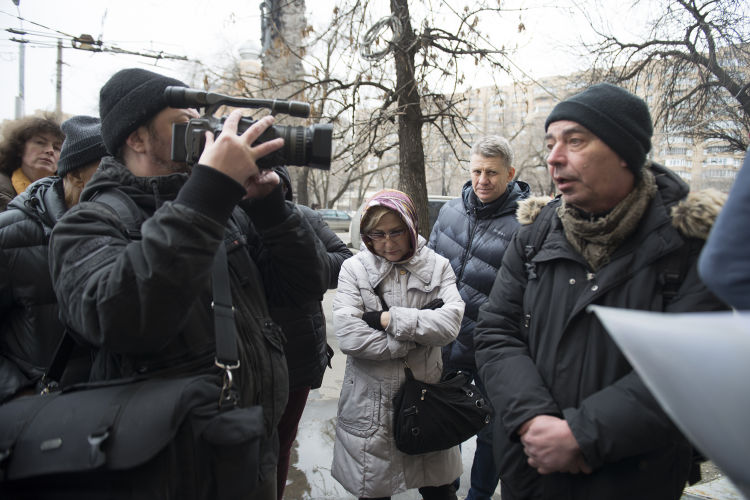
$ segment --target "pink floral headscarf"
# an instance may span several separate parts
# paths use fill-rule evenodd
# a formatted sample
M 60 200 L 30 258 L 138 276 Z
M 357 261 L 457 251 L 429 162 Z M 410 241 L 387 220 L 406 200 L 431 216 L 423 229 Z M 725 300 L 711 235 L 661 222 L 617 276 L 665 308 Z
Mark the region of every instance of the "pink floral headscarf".
M 383 206 L 397 212 L 407 225 L 410 234 L 412 245 L 412 250 L 404 257 L 403 261 L 409 260 L 414 254 L 417 248 L 418 234 L 418 217 L 416 209 L 413 202 L 409 196 L 401 191 L 390 189 L 385 189 L 376 193 L 369 198 L 366 203 L 360 219 L 360 231 L 362 240 L 370 251 L 372 251 L 372 240 L 364 234 L 362 234 L 362 223 L 365 219 L 365 215 L 370 208 L 377 206 Z

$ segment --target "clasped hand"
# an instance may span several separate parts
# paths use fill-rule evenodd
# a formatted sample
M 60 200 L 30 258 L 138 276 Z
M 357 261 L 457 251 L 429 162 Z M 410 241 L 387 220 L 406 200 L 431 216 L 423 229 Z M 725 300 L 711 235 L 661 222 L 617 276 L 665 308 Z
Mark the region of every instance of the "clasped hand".
M 253 142 L 274 122 L 273 116 L 267 116 L 257 121 L 242 134 L 238 136 L 237 131 L 242 114 L 240 110 L 234 110 L 224 122 L 222 133 L 216 139 L 212 132 L 206 132 L 206 145 L 198 163 L 215 169 L 227 175 L 245 187 L 247 193 L 245 198 L 262 198 L 271 192 L 280 182 L 278 175 L 272 171 L 262 171 L 257 167 L 256 160 L 281 148 L 285 142 L 281 137 L 252 147 Z
M 579 446 L 566 420 L 546 415 L 540 415 L 525 422 L 518 430 L 529 465 L 537 469 L 540 474 L 549 474 L 555 472 L 566 472 L 575 474 L 579 472 L 592 473 L 591 469 L 586 463 Z

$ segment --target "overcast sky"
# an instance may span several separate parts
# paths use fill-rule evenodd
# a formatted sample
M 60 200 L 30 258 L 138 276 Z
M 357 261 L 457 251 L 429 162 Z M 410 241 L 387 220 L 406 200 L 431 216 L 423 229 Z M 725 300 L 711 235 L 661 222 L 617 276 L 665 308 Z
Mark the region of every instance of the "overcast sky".
M 21 0 L 18 8 L 9 0 L 0 0 L 0 27 L 55 34 L 31 22 L 74 36 L 89 34 L 96 40 L 101 36 L 106 45 L 132 51 L 154 50 L 199 60 L 208 65 L 220 58 L 219 54 L 236 54 L 240 45 L 247 40 L 260 41 L 260 18 L 259 1 L 231 2 L 203 0 L 130 0 L 126 1 L 104 0 Z M 62 99 L 64 113 L 98 115 L 98 90 L 119 68 L 142 67 L 182 79 L 188 72 L 185 63 L 127 55 L 89 52 L 72 49 L 66 41 L 63 52 L 63 76 Z M 523 37 L 515 37 L 525 49 L 514 58 L 517 64 L 530 74 L 541 76 L 565 72 L 564 58 L 553 49 L 553 40 L 560 39 L 555 34 L 569 33 L 571 25 L 561 22 L 560 11 L 536 9 L 523 14 L 527 31 Z M 55 36 L 46 39 L 50 47 L 26 46 L 25 69 L 25 113 L 30 114 L 38 109 L 54 111 L 55 104 L 56 60 Z M 19 90 L 19 44 L 11 41 L 12 37 L 21 38 L 3 30 L 0 43 L 0 120 L 15 118 L 15 98 Z M 317 0 L 314 5 L 313 25 L 330 20 L 333 0 Z M 501 28 L 512 34 L 518 25 L 518 14 L 508 14 L 506 25 Z M 39 36 L 27 35 L 28 39 L 41 40 Z M 475 85 L 486 84 L 478 76 Z M 307 5 L 309 12 L 313 3 L 308 0 Z M 23 21 L 18 21 L 19 8 Z

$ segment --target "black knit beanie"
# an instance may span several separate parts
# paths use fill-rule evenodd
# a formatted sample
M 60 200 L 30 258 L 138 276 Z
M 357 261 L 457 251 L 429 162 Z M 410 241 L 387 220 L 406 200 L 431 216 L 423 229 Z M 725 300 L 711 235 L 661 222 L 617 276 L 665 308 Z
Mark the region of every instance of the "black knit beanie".
M 150 120 L 154 116 L 167 107 L 163 92 L 167 86 L 177 86 L 188 87 L 181 81 L 139 68 L 120 70 L 103 86 L 100 92 L 99 106 L 101 122 L 101 132 L 104 143 L 110 154 L 116 155 L 119 148 L 133 131 Z
M 70 118 L 61 125 L 65 138 L 59 158 L 57 175 L 63 177 L 68 173 L 76 169 L 87 165 L 108 155 L 107 151 L 102 141 L 100 122 L 99 118 L 81 115 Z
M 636 178 L 640 178 L 642 169 L 651 146 L 651 138 L 653 134 L 653 127 L 648 107 L 642 99 L 622 88 L 609 84 L 603 83 L 591 87 L 583 92 L 557 104 L 545 122 L 545 132 L 552 122 L 563 120 L 574 121 L 585 127 L 598 137 L 626 161 Z

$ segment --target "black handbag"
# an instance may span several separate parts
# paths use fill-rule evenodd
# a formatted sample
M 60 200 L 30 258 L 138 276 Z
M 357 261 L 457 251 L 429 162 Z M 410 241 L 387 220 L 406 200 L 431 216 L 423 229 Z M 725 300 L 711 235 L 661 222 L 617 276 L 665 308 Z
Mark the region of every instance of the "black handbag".
M 408 455 L 416 455 L 449 449 L 465 441 L 478 433 L 488 424 L 492 416 L 492 408 L 475 386 L 471 385 L 472 376 L 466 372 L 455 370 L 445 375 L 439 384 L 431 384 L 416 380 L 406 361 L 401 359 L 405 366 L 406 380 L 399 389 L 393 400 L 394 414 L 393 430 L 397 449 Z M 420 309 L 434 309 L 444 306 L 443 299 L 435 299 Z M 380 300 L 384 311 L 390 310 L 378 286 L 374 290 Z
M 239 367 L 237 346 L 225 248 L 220 245 L 213 271 L 216 364 L 224 370 L 222 374 L 208 374 L 177 378 L 133 378 L 75 385 L 60 391 L 16 399 L 0 408 L 0 498 L 177 498 L 184 499 L 215 498 L 226 499 L 247 498 L 258 485 L 259 448 L 264 429 L 263 409 L 259 406 L 240 408 L 236 389 L 232 385 L 232 369 Z M 67 333 L 44 381 L 51 387 L 66 365 L 65 352 L 70 350 L 72 340 Z
M 430 384 L 415 379 L 408 365 L 404 360 L 406 379 L 393 399 L 394 413 L 394 435 L 397 449 L 408 455 L 416 455 L 448 449 L 462 443 L 482 430 L 489 422 L 492 416 L 492 408 L 475 386 L 471 385 L 471 375 L 465 372 L 454 370 L 447 374 L 440 383 Z

